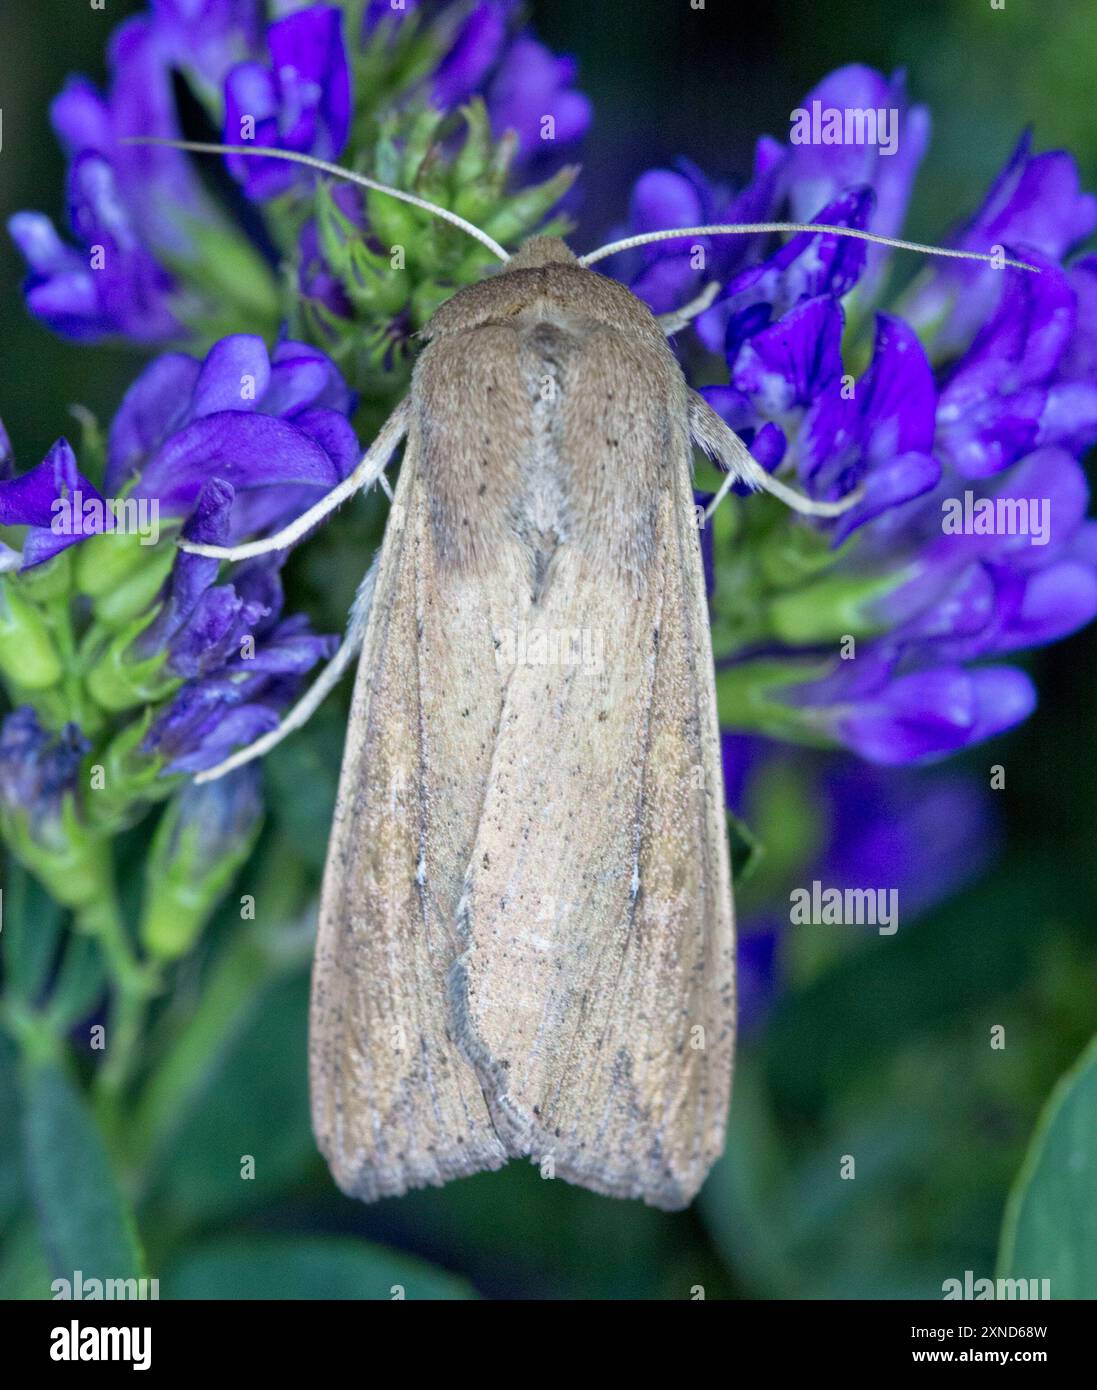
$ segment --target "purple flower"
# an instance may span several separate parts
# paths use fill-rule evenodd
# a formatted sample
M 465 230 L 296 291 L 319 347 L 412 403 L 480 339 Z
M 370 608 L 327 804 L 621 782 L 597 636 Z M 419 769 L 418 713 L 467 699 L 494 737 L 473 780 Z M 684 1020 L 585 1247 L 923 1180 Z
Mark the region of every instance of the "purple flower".
M 351 106 L 350 77 L 342 33 L 343 10 L 329 6 L 316 6 L 290 14 L 270 26 L 267 32 L 270 66 L 251 61 L 236 65 L 225 80 L 225 142 L 231 144 L 252 143 L 334 160 L 342 150 L 349 130 Z M 283 161 L 230 155 L 227 163 L 251 199 L 262 200 L 280 194 L 302 180 L 302 169 Z
M 334 654 L 339 638 L 313 635 L 303 614 L 282 620 L 280 593 L 277 605 L 267 610 L 256 625 L 254 657 L 237 654 L 214 671 L 186 682 L 153 723 L 146 741 L 147 749 L 164 757 L 166 772 L 197 772 L 215 765 L 235 749 L 250 743 L 275 727 L 299 688 L 301 678 L 319 661 Z
M 1001 838 L 989 794 L 964 774 L 944 771 L 881 770 L 845 759 L 826 758 L 820 786 L 828 842 L 808 876 L 829 885 L 854 888 L 894 888 L 898 893 L 901 917 L 910 921 L 979 877 L 994 859 Z M 948 826 L 948 835 L 940 834 L 941 826 Z
M 181 551 L 177 556 L 156 618 L 137 638 L 136 655 L 145 658 L 165 649 L 168 655 L 167 668 L 170 674 L 190 679 L 221 668 L 230 659 L 239 655 L 263 621 L 282 604 L 276 558 L 239 567 L 231 584 L 215 585 L 221 563 L 215 559 Z M 205 483 L 183 532 L 187 540 L 224 545 L 234 494 L 230 485 L 216 478 Z
M 230 66 L 259 51 L 262 39 L 263 17 L 262 0 L 151 0 L 152 21 L 165 52 L 177 66 L 198 76 L 213 88 L 219 88 Z
M 31 212 L 16 213 L 9 221 L 9 231 L 29 265 L 26 293 L 29 310 L 58 333 L 81 340 L 121 335 L 143 343 L 159 341 L 179 333 L 175 279 L 162 262 L 165 256 L 185 258 L 191 251 L 190 228 L 217 218 L 184 154 L 173 149 L 121 145 L 121 137 L 137 133 L 179 138 L 169 66 L 152 24 L 139 18 L 122 25 L 112 37 L 109 56 L 111 79 L 109 95 L 104 97 L 84 78 L 72 77 L 51 107 L 52 122 L 71 159 L 67 189 L 69 222 L 81 250 L 64 243 L 47 216 Z
M 675 170 L 655 169 L 642 175 L 633 188 L 628 226 L 621 232 L 636 233 L 692 225 L 765 220 L 772 216 L 776 191 L 777 162 L 773 142 L 763 140 L 758 145 L 753 178 L 736 197 L 712 182 L 692 163 L 680 159 Z M 677 238 L 651 244 L 623 257 L 616 273 L 656 312 L 665 312 L 685 302 L 711 279 L 723 283 L 757 253 L 760 238 Z
M 503 0 L 481 0 L 470 12 L 461 25 L 448 49 L 435 70 L 432 81 L 432 98 L 435 104 L 444 109 L 451 109 L 466 101 L 481 88 L 488 75 L 500 59 L 506 42 L 508 10 L 512 7 Z
M 82 255 L 61 241 L 48 217 L 30 211 L 12 215 L 8 229 L 31 269 L 25 288 L 28 309 L 54 331 L 75 339 L 98 339 L 119 334 L 139 342 L 154 342 L 174 335 L 180 327 L 169 305 L 173 284 L 170 274 L 147 252 L 119 194 L 113 165 L 97 155 L 87 153 L 74 160 L 69 172 L 69 213 L 71 226 L 88 248 Z
M 592 110 L 589 98 L 573 88 L 578 65 L 572 57 L 558 57 L 529 35 L 518 37 L 509 47 L 488 88 L 487 103 L 493 131 L 497 137 L 512 129 L 518 137 L 518 166 L 531 164 L 539 155 L 578 142 L 590 126 Z
M 131 487 L 131 496 L 155 498 L 163 511 L 185 517 L 183 533 L 190 540 L 221 545 L 286 522 L 342 479 L 358 460 L 357 440 L 346 416 L 354 401 L 337 369 L 319 350 L 291 341 L 281 341 L 270 355 L 259 338 L 239 334 L 215 344 L 203 362 L 179 352 L 155 359 L 128 391 L 108 433 L 107 490 Z M 335 649 L 337 638 L 314 635 L 302 615 L 286 618 L 279 569 L 285 554 L 243 563 L 221 584 L 218 560 L 179 551 L 150 622 L 136 636 L 130 658 L 141 663 L 162 653 L 165 673 L 184 681 L 152 724 L 144 745 L 173 772 L 202 770 L 274 726 L 294 695 L 304 674 Z
M 1062 449 L 1040 449 L 983 488 L 956 493 L 946 482 L 927 499 L 916 522 L 924 540 L 917 546 L 908 540 L 909 556 L 900 556 L 902 581 L 877 607 L 896 638 L 909 645 L 922 644 L 952 660 L 968 660 L 1059 640 L 1097 615 L 1097 570 L 1093 566 L 1092 525 L 1085 518 L 1089 490 L 1080 464 Z M 1004 516 L 1030 514 L 1033 501 L 1047 528 L 1043 537 L 1005 531 L 943 533 L 941 519 L 946 508 L 957 515 L 981 502 Z
M 897 236 L 903 224 L 913 182 L 928 145 L 931 123 L 925 107 L 908 105 L 904 75 L 901 71 L 888 79 L 871 68 L 854 64 L 830 72 L 805 98 L 800 109 L 809 118 L 830 111 L 842 113 L 844 131 L 846 113 L 874 113 L 879 122 L 876 139 L 835 143 L 796 142 L 797 123 L 795 119 L 780 174 L 780 186 L 787 194 L 791 221 L 831 221 L 820 210 L 851 189 L 871 185 L 875 196 L 866 228 L 881 235 Z M 879 285 L 888 254 L 884 247 L 867 250 L 865 273 L 861 283 L 861 296 L 870 297 Z M 855 116 L 850 131 L 856 136 L 860 128 Z
M 809 298 L 825 295 L 836 301 L 856 286 L 866 266 L 865 243 L 827 233 L 800 233 L 764 260 L 748 266 L 725 283 L 715 303 L 697 321 L 697 332 L 703 344 L 714 352 L 722 347 L 730 357 L 752 334 Z M 821 210 L 816 220 L 821 223 L 864 229 L 869 222 L 875 198 L 870 188 L 859 188 L 847 192 Z
M 1075 335 L 1078 298 L 1065 273 L 1031 249 L 1027 254 L 1042 265 L 1042 274 L 1013 276 L 1005 284 L 997 307 L 949 376 L 940 401 L 941 450 L 961 475 L 974 479 L 997 473 L 1037 446 L 1059 444 L 1080 453 L 1097 440 L 1097 381 L 1066 379 L 1061 366 Z
M 1076 330 L 1061 364 L 1064 375 L 1073 380 L 1094 381 L 1097 377 L 1097 256 L 1089 256 L 1078 261 L 1068 269 L 1068 279 L 1077 299 L 1077 317 Z
M 250 742 L 275 726 L 303 677 L 317 662 L 333 654 L 339 638 L 312 634 L 303 615 L 282 619 L 283 595 L 276 561 L 262 560 L 238 567 L 230 584 L 214 585 L 217 562 L 183 554 L 178 558 L 161 613 L 140 640 L 136 655 L 143 656 L 163 645 L 169 673 L 186 676 L 186 682 L 152 724 L 145 746 L 165 758 L 167 772 L 198 771 L 215 764 L 234 747 Z M 222 532 L 216 522 L 188 526 L 188 537 L 213 542 Z
M 102 502 L 101 496 L 95 487 L 79 472 L 75 455 L 67 440 L 62 438 L 55 443 L 41 464 L 24 474 L 0 480 L 0 525 L 29 527 L 23 546 L 21 565 L 24 570 L 41 563 L 100 528 L 96 525 L 63 527 L 58 525 L 58 502 Z
M 629 229 L 635 232 L 666 227 L 786 219 L 855 225 L 884 235 L 896 235 L 902 225 L 913 181 L 928 144 L 930 124 L 926 109 L 908 106 L 902 72 L 889 79 L 866 67 L 851 64 L 830 74 L 807 97 L 794 114 L 788 145 L 767 137 L 758 141 L 752 178 L 735 200 L 714 187 L 699 171 L 682 162 L 679 174 L 657 169 L 642 175 L 634 190 Z M 799 266 L 799 276 L 833 280 L 851 272 L 865 299 L 877 289 L 888 253 L 847 240 L 797 238 L 762 266 L 756 264 L 761 239 L 738 236 L 701 240 L 706 253 L 703 275 L 686 259 L 691 247 L 685 242 L 658 243 L 643 250 L 647 272 L 622 271 L 622 278 L 659 313 L 680 305 L 708 279 L 725 286 L 714 308 L 697 321 L 698 334 L 709 350 L 719 350 L 730 313 L 727 300 L 742 296 L 763 276 L 773 277 L 808 253 Z M 876 141 L 814 142 L 809 120 L 806 142 L 798 138 L 806 118 L 827 113 L 885 113 L 887 138 L 879 127 Z M 794 284 L 783 291 L 784 309 L 807 290 Z M 731 271 L 748 264 L 744 278 L 728 286 Z
M 359 461 L 357 439 L 346 417 L 354 401 L 338 370 L 319 349 L 285 339 L 269 354 L 261 339 L 242 333 L 217 342 L 202 362 L 186 354 L 172 353 L 153 361 L 128 391 L 109 431 L 106 488 L 115 493 L 136 475 L 135 497 L 156 498 L 166 514 L 185 515 L 195 506 L 204 485 L 215 477 L 232 489 L 232 500 L 224 533 L 225 543 L 284 524 L 341 481 Z
M 498 138 L 510 129 L 517 137 L 516 168 L 527 172 L 530 165 L 548 164 L 561 147 L 576 143 L 585 133 L 591 120 L 591 104 L 585 95 L 573 89 L 578 66 L 571 56 L 556 56 L 529 32 L 514 33 L 514 21 L 521 8 L 514 0 L 480 0 L 456 21 L 445 5 L 431 0 L 407 0 L 406 6 L 395 10 L 389 0 L 368 0 L 362 30 L 367 42 L 383 23 L 400 23 L 414 11 L 440 48 L 440 56 L 423 87 L 432 104 L 448 112 L 478 96 L 485 98 L 494 135 Z
M 950 240 L 952 246 L 988 253 L 998 248 L 1024 247 L 1047 260 L 1059 261 L 1097 227 L 1097 197 L 1080 191 L 1076 163 L 1066 151 L 1031 155 L 1031 132 L 1025 132 L 977 213 Z M 1006 283 L 1000 271 L 973 263 L 937 263 L 924 286 L 911 299 L 904 310 L 911 321 L 929 337 L 934 356 L 943 358 L 963 350 L 994 308 Z
M 877 316 L 875 352 L 867 370 L 851 393 L 833 389 L 833 377 L 827 389 L 818 393 L 804 419 L 799 442 L 799 474 L 810 492 L 817 497 L 838 498 L 864 483 L 864 500 L 837 523 L 834 539 L 839 543 L 867 522 L 934 488 L 941 476 L 941 466 L 933 454 L 937 400 L 937 392 L 929 364 L 914 331 L 900 318 L 882 314 Z
M 1031 714 L 1037 701 L 1034 688 L 1027 674 L 1009 667 L 967 668 L 958 664 L 941 664 L 904 672 L 896 654 L 881 650 L 880 657 L 865 670 L 849 672 L 862 661 L 846 663 L 824 681 L 799 687 L 799 698 L 811 708 L 815 726 L 871 763 L 902 764 L 937 760 L 1012 728 Z
M 803 843 L 775 872 L 769 856 L 761 861 L 761 873 L 745 882 L 740 907 L 738 957 L 741 974 L 741 1022 L 746 1031 L 763 1021 L 781 985 L 781 955 L 787 932 L 812 931 L 813 927 L 790 926 L 790 894 L 817 881 L 826 889 L 896 890 L 901 924 L 910 922 L 979 877 L 996 856 L 1001 838 L 992 796 L 965 774 L 940 769 L 880 768 L 837 754 L 782 749 L 763 739 L 725 734 L 722 743 L 728 805 L 765 844 L 774 836 L 772 787 L 775 762 L 781 766 L 780 780 L 793 779 L 799 803 L 816 809 Z
M 288 521 L 347 475 L 358 459 L 357 439 L 346 417 L 354 400 L 330 359 L 307 345 L 283 340 L 269 355 L 260 338 L 238 334 L 216 343 L 202 362 L 181 352 L 164 355 L 150 364 L 127 393 L 109 431 L 105 488 L 110 493 L 155 500 L 163 512 L 184 518 L 183 534 L 191 540 L 222 545 Z M 338 639 L 313 634 L 303 616 L 286 617 L 279 571 L 285 553 L 239 565 L 220 583 L 220 561 L 179 550 L 149 620 L 140 620 L 123 661 L 140 669 L 159 656 L 164 676 L 183 682 L 153 721 L 144 746 L 162 757 L 169 771 L 192 771 L 214 764 L 229 750 L 271 728 L 294 695 L 304 674 L 334 649 Z M 39 467 L 20 477 L 0 479 L 0 524 L 30 526 L 23 552 L 24 569 L 91 533 L 54 530 L 56 502 L 79 494 L 102 502 L 99 493 L 78 473 L 72 449 L 62 439 Z
M 9 713 L 0 726 L 0 816 L 26 815 L 31 834 L 37 840 L 50 839 L 52 830 L 59 825 L 64 798 L 75 794 L 79 765 L 91 746 L 75 724 L 69 723 L 57 734 L 43 729 L 32 706 L 22 706 Z
M 738 928 L 736 942 L 736 991 L 737 1025 L 743 1035 L 748 1036 L 764 1022 L 780 985 L 779 957 L 780 935 L 779 923 L 767 916 L 758 916 Z

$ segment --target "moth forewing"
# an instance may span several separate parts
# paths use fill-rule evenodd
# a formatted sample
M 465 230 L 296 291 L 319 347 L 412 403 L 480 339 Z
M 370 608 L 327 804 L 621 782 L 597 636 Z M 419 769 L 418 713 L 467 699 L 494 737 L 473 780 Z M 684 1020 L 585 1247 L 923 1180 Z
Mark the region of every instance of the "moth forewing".
M 526 330 L 551 353 L 559 383 L 557 411 L 546 428 L 567 481 L 565 508 L 529 621 L 548 633 L 587 633 L 600 661 L 517 665 L 511 674 L 461 914 L 464 951 L 453 972 L 453 1001 L 461 1048 L 477 1067 L 497 1129 L 514 1153 L 528 1153 L 545 1171 L 603 1192 L 673 1208 L 687 1204 L 722 1147 L 730 1081 L 733 1022 L 732 923 L 710 646 L 691 489 L 684 380 L 647 311 L 627 305 L 612 324 L 591 319 L 584 278 L 561 266 L 546 299 L 554 331 Z
M 466 698 L 460 665 L 451 665 L 443 605 L 430 597 L 436 578 L 427 492 L 422 479 L 422 434 L 414 422 L 388 523 L 355 689 L 323 889 L 310 1014 L 310 1075 L 313 1123 L 320 1147 L 344 1192 L 369 1200 L 500 1165 L 507 1156 L 493 1129 L 478 1081 L 453 1045 L 446 1014 L 446 976 L 454 954 L 452 926 L 475 822 L 463 831 L 455 823 L 470 816 L 461 786 L 478 788 L 484 774 L 467 742 L 490 744 L 494 715 L 478 677 Z M 450 696 L 470 712 L 457 731 L 436 706 Z
M 692 499 L 685 382 L 651 313 L 624 288 L 578 266 L 561 242 L 531 242 L 501 275 L 456 295 L 435 316 L 413 378 L 408 449 L 386 540 L 359 676 L 325 886 L 312 1011 L 314 1112 L 322 1146 L 344 1188 L 367 1198 L 529 1155 L 550 1175 L 669 1208 L 688 1203 L 722 1148 L 733 1040 L 732 918 L 711 652 Z M 387 785 L 398 772 L 409 784 L 396 794 Z

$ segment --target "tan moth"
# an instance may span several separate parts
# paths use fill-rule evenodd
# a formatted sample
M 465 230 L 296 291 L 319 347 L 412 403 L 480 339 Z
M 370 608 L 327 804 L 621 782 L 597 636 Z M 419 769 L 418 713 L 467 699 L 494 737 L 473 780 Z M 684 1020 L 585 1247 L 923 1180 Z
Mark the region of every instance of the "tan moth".
M 551 1174 L 600 1192 L 675 1210 L 689 1204 L 724 1145 L 735 1035 L 733 917 L 711 644 L 691 481 L 692 445 L 720 461 L 733 481 L 772 491 L 805 515 L 834 515 L 852 503 L 812 503 L 763 471 L 728 427 L 688 385 L 665 339 L 710 302 L 713 291 L 661 322 L 625 287 L 588 267 L 614 250 L 667 236 L 810 229 L 983 261 L 992 257 L 918 246 L 848 229 L 783 224 L 679 229 L 630 239 L 578 259 L 558 238 L 532 238 L 513 256 L 453 213 L 325 162 L 272 149 L 179 143 L 179 148 L 289 158 L 419 205 L 464 228 L 506 262 L 501 272 L 456 293 L 429 321 L 409 391 L 349 479 L 279 534 L 237 547 L 186 546 L 230 561 L 291 545 L 354 492 L 378 482 L 402 442 L 404 454 L 379 558 L 367 576 L 340 653 L 277 730 L 198 778 L 207 781 L 266 751 L 306 719 L 361 650 L 322 894 L 309 1023 L 313 1129 L 338 1185 L 367 1201 L 528 1158 Z

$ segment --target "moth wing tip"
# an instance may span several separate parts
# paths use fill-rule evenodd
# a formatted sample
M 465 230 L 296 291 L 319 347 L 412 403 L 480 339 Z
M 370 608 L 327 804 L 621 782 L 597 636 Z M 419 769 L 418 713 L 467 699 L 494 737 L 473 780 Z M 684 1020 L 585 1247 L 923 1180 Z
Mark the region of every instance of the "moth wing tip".
M 469 1177 L 481 1172 L 495 1171 L 505 1165 L 511 1156 L 497 1147 L 498 1146 L 470 1146 L 428 1164 L 407 1164 L 379 1163 L 374 1160 L 361 1160 L 355 1164 L 348 1164 L 324 1152 L 332 1177 L 339 1189 L 348 1197 L 370 1204 L 385 1198 L 402 1196 L 411 1191 L 432 1187 L 439 1188 L 458 1178 Z

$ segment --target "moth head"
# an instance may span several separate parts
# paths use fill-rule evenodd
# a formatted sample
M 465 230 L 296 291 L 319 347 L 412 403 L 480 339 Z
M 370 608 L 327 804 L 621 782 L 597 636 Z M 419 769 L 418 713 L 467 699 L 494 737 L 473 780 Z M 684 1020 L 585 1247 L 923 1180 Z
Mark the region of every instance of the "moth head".
M 581 320 L 609 325 L 621 332 L 636 332 L 664 348 L 664 336 L 647 305 L 621 283 L 586 268 L 559 236 L 534 236 L 525 242 L 502 267 L 479 282 L 461 288 L 435 312 L 420 334 L 425 339 L 464 333 L 487 324 L 505 322 L 532 311 L 540 318 L 571 323 Z
M 513 254 L 507 264 L 507 271 L 537 268 L 553 264 L 577 265 L 579 260 L 561 238 L 552 236 L 534 236 L 527 240 L 518 251 Z

